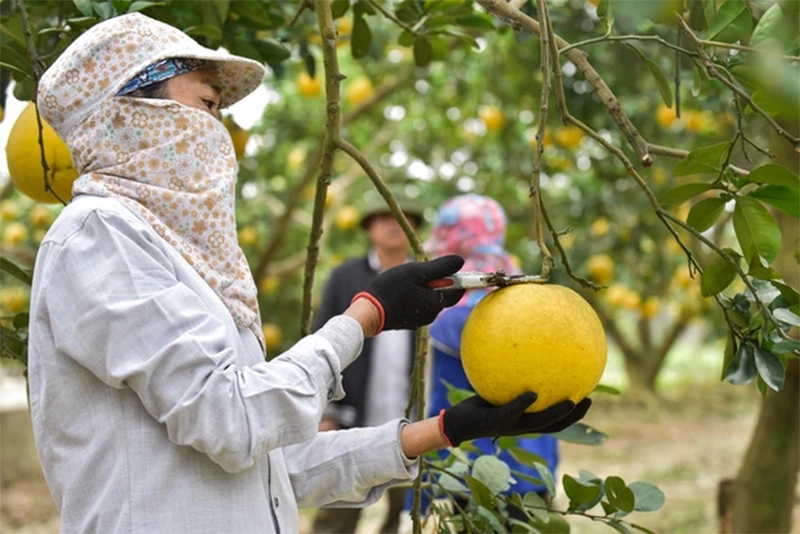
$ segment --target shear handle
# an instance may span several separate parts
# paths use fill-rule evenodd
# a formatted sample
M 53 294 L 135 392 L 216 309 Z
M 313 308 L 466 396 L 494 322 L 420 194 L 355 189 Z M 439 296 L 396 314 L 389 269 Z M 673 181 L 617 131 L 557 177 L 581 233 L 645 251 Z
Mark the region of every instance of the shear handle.
M 457 273 L 453 275 L 428 282 L 429 287 L 440 290 L 457 289 L 470 289 L 492 287 L 497 285 L 497 273 L 469 272 L 465 273 Z

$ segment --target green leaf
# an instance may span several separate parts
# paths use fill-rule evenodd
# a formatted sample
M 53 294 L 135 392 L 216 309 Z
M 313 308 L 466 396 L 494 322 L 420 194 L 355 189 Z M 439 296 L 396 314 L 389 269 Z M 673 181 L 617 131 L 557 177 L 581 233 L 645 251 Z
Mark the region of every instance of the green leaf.
M 620 389 L 616 387 L 605 384 L 599 384 L 594 388 L 593 392 L 600 393 L 608 394 L 616 396 L 620 396 L 622 393 Z
M 94 14 L 92 6 L 92 0 L 73 0 L 74 4 L 84 17 L 93 17 Z
M 23 313 L 19 313 L 14 316 L 13 322 L 13 326 L 18 330 L 23 330 L 29 328 L 29 313 L 25 312 Z
M 351 38 L 351 53 L 354 59 L 361 59 L 367 55 L 371 46 L 372 40 L 372 32 L 367 23 L 363 17 L 357 17 L 354 20 Z
M 475 395 L 474 391 L 469 391 L 471 390 L 456 387 L 451 384 L 445 380 L 441 380 L 447 389 L 447 398 L 451 405 L 455 405 L 464 400 Z
M 291 51 L 278 41 L 271 38 L 261 38 L 253 41 L 253 45 L 259 52 L 261 57 L 261 61 L 272 64 L 283 62 L 291 56 Z
M 467 492 L 469 488 L 461 482 L 462 481 L 449 473 L 445 472 L 440 475 L 437 482 L 445 490 L 449 492 L 458 493 L 462 493 Z
M 626 524 L 616 519 L 609 518 L 605 520 L 605 524 L 615 530 L 621 534 L 632 534 L 632 531 L 628 528 Z
M 222 30 L 219 26 L 208 24 L 191 26 L 184 29 L 184 31 L 187 35 L 194 36 L 200 36 L 219 41 L 223 38 Z
M 513 447 L 504 447 L 507 451 L 518 463 L 526 465 L 532 465 L 537 462 L 542 464 L 545 460 L 539 455 L 524 448 L 517 446 Z
M 581 510 L 585 510 L 590 508 L 596 504 L 602 496 L 603 490 L 600 485 L 587 483 L 576 479 L 569 475 L 565 474 L 562 478 L 562 484 L 566 495 L 570 501 L 570 509 Z
M 742 40 L 751 30 L 753 25 L 752 18 L 746 4 L 743 0 L 726 0 L 720 7 L 711 22 L 708 33 L 708 40 L 714 40 L 731 43 Z
M 483 15 L 476 12 L 468 15 L 460 16 L 455 19 L 455 23 L 459 26 L 474 29 L 488 31 L 494 31 L 495 29 L 494 23 L 492 18 L 486 15 Z
M 485 520 L 491 527 L 493 532 L 504 532 L 505 528 L 493 512 L 488 508 L 484 506 L 479 505 L 476 510 L 478 516 Z M 493 506 L 490 508 L 494 508 L 494 504 Z
M 659 510 L 665 504 L 665 496 L 662 490 L 653 484 L 641 481 L 637 481 L 632 483 L 628 486 L 635 496 L 635 501 L 634 510 L 647 512 Z
M 767 9 L 758 21 L 751 35 L 749 46 L 757 48 L 774 38 L 781 23 L 784 15 L 779 4 L 775 3 Z
M 800 304 L 800 293 L 794 288 L 781 280 L 771 280 L 771 284 L 779 291 L 788 304 L 792 306 Z
M 131 3 L 127 10 L 127 13 L 139 12 L 151 7 L 156 6 L 161 6 L 165 5 L 165 2 L 145 1 L 135 1 Z
M 749 269 L 747 274 L 761 280 L 776 280 L 781 278 L 780 273 L 770 266 L 764 263 L 760 257 L 754 256 L 750 264 Z
M 0 257 L 0 271 L 7 273 L 28 285 L 32 285 L 32 275 L 30 271 L 19 266 L 5 257 Z
M 669 210 L 677 207 L 692 198 L 696 196 L 711 190 L 714 186 L 708 183 L 694 182 L 676 186 L 664 192 L 659 199 L 659 201 L 663 208 Z
M 718 144 L 700 148 L 693 151 L 677 163 L 673 172 L 673 176 L 682 176 L 699 173 L 705 173 L 720 174 L 727 161 L 731 144 L 728 142 Z
M 544 500 L 538 493 L 532 491 L 526 493 L 520 500 L 521 507 L 538 518 L 544 521 L 549 521 L 549 514 L 547 511 L 547 504 Z
M 332 0 L 330 6 L 332 17 L 334 20 L 340 18 L 346 14 L 350 6 L 350 0 Z
M 420 67 L 427 67 L 430 63 L 433 57 L 433 49 L 429 40 L 424 36 L 417 36 L 414 41 L 413 50 L 414 54 L 415 64 Z
M 633 511 L 635 503 L 635 497 L 632 491 L 626 485 L 623 479 L 617 476 L 608 476 L 605 482 L 605 494 L 608 500 L 609 504 L 618 510 L 626 514 Z
M 491 508 L 494 508 L 496 504 L 495 494 L 484 484 L 476 478 L 470 475 L 465 475 L 464 479 L 469 489 L 472 496 L 479 506 L 487 506 Z
M 667 107 L 672 107 L 673 98 L 672 97 L 671 85 L 664 72 L 659 65 L 649 59 L 644 59 L 645 64 L 653 77 L 662 99 Z
M 750 193 L 751 196 L 784 212 L 785 213 L 794 217 L 800 217 L 800 189 L 795 189 L 783 186 L 769 185 L 762 185 Z
M 562 515 L 555 513 L 548 513 L 546 518 L 544 519 L 537 516 L 535 520 L 524 528 L 535 528 L 530 532 L 538 533 L 538 532 L 550 534 L 570 534 L 571 530 L 571 525 Z M 509 530 L 509 532 L 520 532 L 517 530 Z
M 691 93 L 694 96 L 698 96 L 709 83 L 710 79 L 708 73 L 700 62 L 696 60 L 692 60 L 693 72 L 693 81 Z
M 800 341 L 793 339 L 789 339 L 785 340 L 781 340 L 772 347 L 772 352 L 778 355 L 788 354 L 793 353 L 796 351 L 800 351 Z
M 416 37 L 412 32 L 406 31 L 402 31 L 398 37 L 398 45 L 407 48 L 413 46 L 415 41 Z
M 705 198 L 696 203 L 691 209 L 687 217 L 687 223 L 701 233 L 709 229 L 717 221 L 724 210 L 727 201 L 721 197 L 713 197 L 709 198 Z
M 748 343 L 742 343 L 735 352 L 725 372 L 724 379 L 728 382 L 734 385 L 744 385 L 753 381 L 758 374 L 755 362 L 755 354 L 754 347 Z
M 551 434 L 553 437 L 566 442 L 593 446 L 600 445 L 606 442 L 608 438 L 607 435 L 583 423 L 578 422 L 559 432 Z
M 800 316 L 794 313 L 790 309 L 784 308 L 779 308 L 775 310 L 774 309 L 773 314 L 776 319 L 780 321 L 796 327 L 800 327 Z
M 745 257 L 749 258 L 756 254 L 761 255 L 769 264 L 775 259 L 780 250 L 782 238 L 780 229 L 772 214 L 757 200 L 746 196 L 737 198 L 733 216 L 733 224 L 735 233 Z
M 792 171 L 788 168 L 777 164 L 765 164 L 754 169 L 744 177 L 746 183 L 770 184 L 779 186 L 783 186 L 796 189 L 800 188 L 800 178 Z
M 737 273 L 735 268 L 728 259 L 733 257 L 737 264 L 739 258 L 735 251 L 728 249 L 724 249 L 726 256 L 714 255 L 708 264 L 704 267 L 701 279 L 701 294 L 705 297 L 709 297 L 718 294 L 729 286 L 736 277 Z
M 690 27 L 696 30 L 703 31 L 708 28 L 708 23 L 704 9 L 703 0 L 687 0 L 689 12 L 689 23 Z
M 755 346 L 755 364 L 759 375 L 770 388 L 776 391 L 780 391 L 783 387 L 785 379 L 785 367 L 783 361 L 777 356 L 771 352 L 761 347 Z
M 579 478 L 582 482 L 595 484 L 602 485 L 603 481 L 600 477 L 585 469 L 579 469 Z
M 510 486 L 511 476 L 510 468 L 506 463 L 494 456 L 490 455 L 484 455 L 477 458 L 474 463 L 472 469 L 472 476 L 481 482 L 495 495 L 507 490 Z
M 116 11 L 112 4 L 101 4 L 93 2 L 92 5 L 93 11 L 98 15 L 101 20 L 107 20 L 117 15 Z
M 731 363 L 734 357 L 736 343 L 735 339 L 730 331 L 726 337 L 726 344 L 724 349 L 723 358 L 722 373 L 721 380 L 725 380 Z
M 536 469 L 549 492 L 549 493 L 554 494 L 556 493 L 555 482 L 553 475 L 550 471 L 546 464 L 542 462 L 533 462 L 533 464 Z

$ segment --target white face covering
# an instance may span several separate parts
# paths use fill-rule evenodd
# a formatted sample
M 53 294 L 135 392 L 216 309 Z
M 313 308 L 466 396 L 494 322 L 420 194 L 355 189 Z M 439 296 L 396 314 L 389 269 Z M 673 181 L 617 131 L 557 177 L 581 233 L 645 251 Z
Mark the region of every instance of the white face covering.
M 142 215 L 162 238 L 172 245 L 220 297 L 239 326 L 251 329 L 264 347 L 255 283 L 244 255 L 238 244 L 235 216 L 236 159 L 230 136 L 223 124 L 207 112 L 166 100 L 118 97 L 105 100 L 85 122 L 71 132 L 66 141 L 71 151 L 74 165 L 82 174 L 73 185 L 73 193 L 115 197 Z

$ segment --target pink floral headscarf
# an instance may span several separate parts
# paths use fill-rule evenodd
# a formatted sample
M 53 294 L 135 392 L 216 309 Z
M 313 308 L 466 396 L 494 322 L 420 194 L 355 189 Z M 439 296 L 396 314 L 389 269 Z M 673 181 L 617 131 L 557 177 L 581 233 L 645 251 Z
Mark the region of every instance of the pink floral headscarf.
M 503 270 L 508 274 L 518 274 L 519 270 L 509 254 L 504 248 L 507 220 L 503 208 L 491 198 L 475 194 L 465 194 L 450 199 L 439 208 L 435 217 L 430 237 L 424 244 L 425 250 L 436 257 L 451 254 L 458 254 L 466 260 L 461 272 L 477 271 L 488 272 Z M 468 290 L 456 306 L 473 305 L 491 289 Z
M 250 329 L 264 347 L 256 287 L 245 257 L 238 244 L 235 216 L 236 161 L 231 138 L 223 124 L 209 113 L 168 100 L 114 96 L 129 79 L 148 65 L 163 58 L 166 49 L 176 57 L 192 57 L 208 60 L 217 70 L 223 83 L 222 101 L 228 106 L 260 85 L 265 70 L 257 62 L 225 55 L 203 48 L 177 29 L 138 14 L 111 19 L 92 28 L 72 44 L 43 76 L 39 86 L 38 105 L 43 116 L 67 142 L 75 166 L 81 174 L 73 186 L 73 193 L 115 197 L 146 219 L 158 234 L 175 248 L 219 296 L 239 326 Z

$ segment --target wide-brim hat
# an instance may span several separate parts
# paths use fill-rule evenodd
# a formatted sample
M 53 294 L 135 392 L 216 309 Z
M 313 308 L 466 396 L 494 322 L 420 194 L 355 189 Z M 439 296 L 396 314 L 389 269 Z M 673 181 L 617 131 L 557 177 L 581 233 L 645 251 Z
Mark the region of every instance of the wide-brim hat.
M 376 191 L 370 191 L 365 197 L 365 203 L 360 222 L 360 226 L 364 229 L 368 228 L 372 218 L 378 215 L 391 214 L 392 212 L 386 200 Z M 417 227 L 421 227 L 424 222 L 424 210 L 418 201 L 408 196 L 399 190 L 392 191 L 392 195 L 403 213 L 409 219 L 414 221 Z
M 64 139 L 91 114 L 100 102 L 113 97 L 128 81 L 154 62 L 169 58 L 194 58 L 208 61 L 217 69 L 221 83 L 220 108 L 227 107 L 237 102 L 260 86 L 266 73 L 265 67 L 257 61 L 233 55 L 221 50 L 213 50 L 202 46 L 180 30 L 139 13 L 131 13 L 116 17 L 95 25 L 76 39 L 46 71 L 39 82 L 37 104 L 43 117 Z

